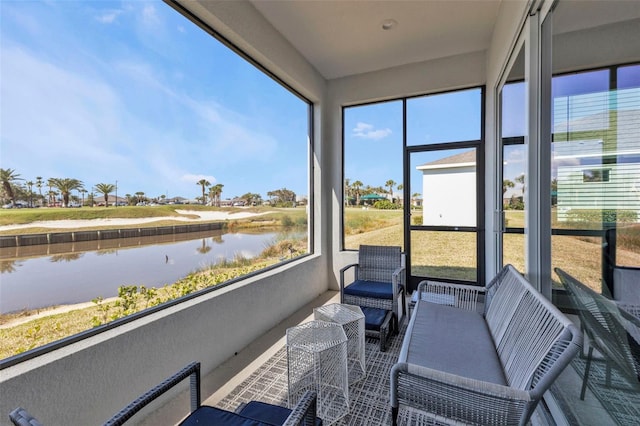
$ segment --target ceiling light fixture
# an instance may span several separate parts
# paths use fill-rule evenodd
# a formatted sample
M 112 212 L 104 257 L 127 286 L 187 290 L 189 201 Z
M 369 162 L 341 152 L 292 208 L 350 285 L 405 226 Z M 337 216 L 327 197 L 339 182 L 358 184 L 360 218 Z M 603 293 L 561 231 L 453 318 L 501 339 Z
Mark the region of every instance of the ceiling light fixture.
M 385 19 L 382 23 L 381 28 L 386 31 L 394 29 L 398 24 L 398 23 L 396 20 L 392 19 Z

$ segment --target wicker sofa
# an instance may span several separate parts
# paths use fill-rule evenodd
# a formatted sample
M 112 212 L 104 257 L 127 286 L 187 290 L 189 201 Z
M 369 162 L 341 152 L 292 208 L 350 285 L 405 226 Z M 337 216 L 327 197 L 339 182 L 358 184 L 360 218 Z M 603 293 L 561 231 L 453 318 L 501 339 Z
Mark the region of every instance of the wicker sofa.
M 404 405 L 463 424 L 492 425 L 526 425 L 544 393 L 580 349 L 582 342 L 582 335 L 579 329 L 544 297 L 511 265 L 507 265 L 485 288 L 470 286 L 423 281 L 417 289 L 420 293 L 405 336 L 398 361 L 392 368 L 390 375 L 390 401 L 392 409 L 393 424 L 396 424 L 399 408 Z M 484 308 L 482 313 L 478 312 L 478 302 L 484 293 Z M 435 299 L 449 304 L 428 302 Z

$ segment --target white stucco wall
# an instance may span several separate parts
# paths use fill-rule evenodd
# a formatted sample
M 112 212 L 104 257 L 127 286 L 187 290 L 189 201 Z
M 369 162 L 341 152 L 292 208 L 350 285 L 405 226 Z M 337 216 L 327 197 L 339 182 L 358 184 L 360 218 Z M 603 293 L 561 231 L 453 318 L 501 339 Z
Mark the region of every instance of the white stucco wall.
M 476 166 L 464 166 L 462 167 L 452 167 L 423 170 L 423 225 L 428 226 L 476 226 Z

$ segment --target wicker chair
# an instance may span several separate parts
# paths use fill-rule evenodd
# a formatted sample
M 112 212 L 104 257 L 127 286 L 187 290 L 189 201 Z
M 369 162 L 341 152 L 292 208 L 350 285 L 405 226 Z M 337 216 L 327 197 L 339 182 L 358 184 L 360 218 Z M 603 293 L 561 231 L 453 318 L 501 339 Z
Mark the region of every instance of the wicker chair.
M 403 266 L 401 248 L 397 246 L 383 246 L 361 245 L 359 249 L 359 262 L 348 265 L 340 270 L 341 303 L 391 311 L 395 317 L 395 321 L 401 322 L 406 316 L 405 266 Z M 345 272 L 354 267 L 354 280 L 346 286 L 345 282 Z M 401 302 L 402 310 L 402 316 L 399 315 L 399 302 Z M 399 326 L 395 331 L 397 335 Z
M 631 316 L 621 311 L 615 302 L 594 291 L 558 267 L 555 270 L 567 291 L 569 298 L 581 321 L 581 327 L 588 338 L 589 347 L 581 391 L 580 399 L 584 399 L 591 365 L 594 358 L 593 354 L 594 348 L 603 356 L 606 363 L 607 373 L 606 378 L 608 387 L 610 385 L 611 368 L 616 367 L 634 388 L 640 386 L 638 382 L 640 375 L 640 353 L 638 353 L 638 345 L 633 336 L 638 334 L 638 321 Z
M 188 426 L 202 424 L 223 424 L 227 426 L 240 425 L 273 426 L 277 425 L 292 426 L 322 426 L 322 420 L 316 417 L 316 393 L 309 391 L 305 393 L 292 410 L 269 404 L 253 401 L 240 407 L 236 413 L 208 406 L 201 405 L 200 381 L 200 363 L 195 362 L 190 364 L 152 389 L 142 395 L 128 405 L 106 422 L 104 426 L 115 426 L 124 424 L 144 407 L 188 377 L 190 381 L 190 394 L 191 412 L 179 425 Z M 15 426 L 43 426 L 23 408 L 17 408 L 8 415 Z

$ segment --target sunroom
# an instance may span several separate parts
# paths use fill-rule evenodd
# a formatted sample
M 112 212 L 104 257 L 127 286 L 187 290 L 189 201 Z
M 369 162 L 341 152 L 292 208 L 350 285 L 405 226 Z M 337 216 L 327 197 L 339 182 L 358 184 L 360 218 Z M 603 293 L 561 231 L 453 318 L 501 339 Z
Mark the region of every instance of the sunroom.
M 562 268 L 597 293 L 616 299 L 615 272 L 640 268 L 640 3 L 634 1 L 500 0 L 447 2 L 443 1 L 197 1 L 175 0 L 155 5 L 173 8 L 210 36 L 236 52 L 306 102 L 308 114 L 308 249 L 305 254 L 212 291 L 202 292 L 77 338 L 0 361 L 0 424 L 8 424 L 8 412 L 21 405 L 47 425 L 99 425 L 132 400 L 192 360 L 202 364 L 204 403 L 229 404 L 230 396 L 244 391 L 260 400 L 260 391 L 248 392 L 250 385 L 262 387 L 269 376 L 251 375 L 282 352 L 285 329 L 307 319 L 314 307 L 339 300 L 340 269 L 357 260 L 359 244 L 397 245 L 403 247 L 408 294 L 425 278 L 484 286 L 505 264 L 513 264 L 538 290 L 579 323 L 580 319 L 553 269 Z M 637 424 L 640 417 L 639 386 L 612 369 L 614 387 L 601 358 L 592 368 L 586 398 L 580 399 L 586 359 L 581 355 L 558 379 L 531 420 L 535 424 Z M 359 238 L 357 228 L 376 207 L 359 198 L 372 193 L 382 194 L 402 212 L 393 235 L 384 231 Z M 132 421 L 141 424 L 176 424 L 187 414 L 186 388 L 158 401 Z M 438 191 L 423 180 L 423 170 L 438 171 Z M 344 424 L 375 424 L 374 416 L 363 416 Z M 397 171 L 402 181 L 386 181 L 389 168 Z M 464 177 L 451 165 L 464 157 Z M 370 157 L 360 162 L 361 143 Z M 388 414 L 379 415 L 380 424 L 388 424 Z M 363 183 L 382 186 L 364 191 Z

